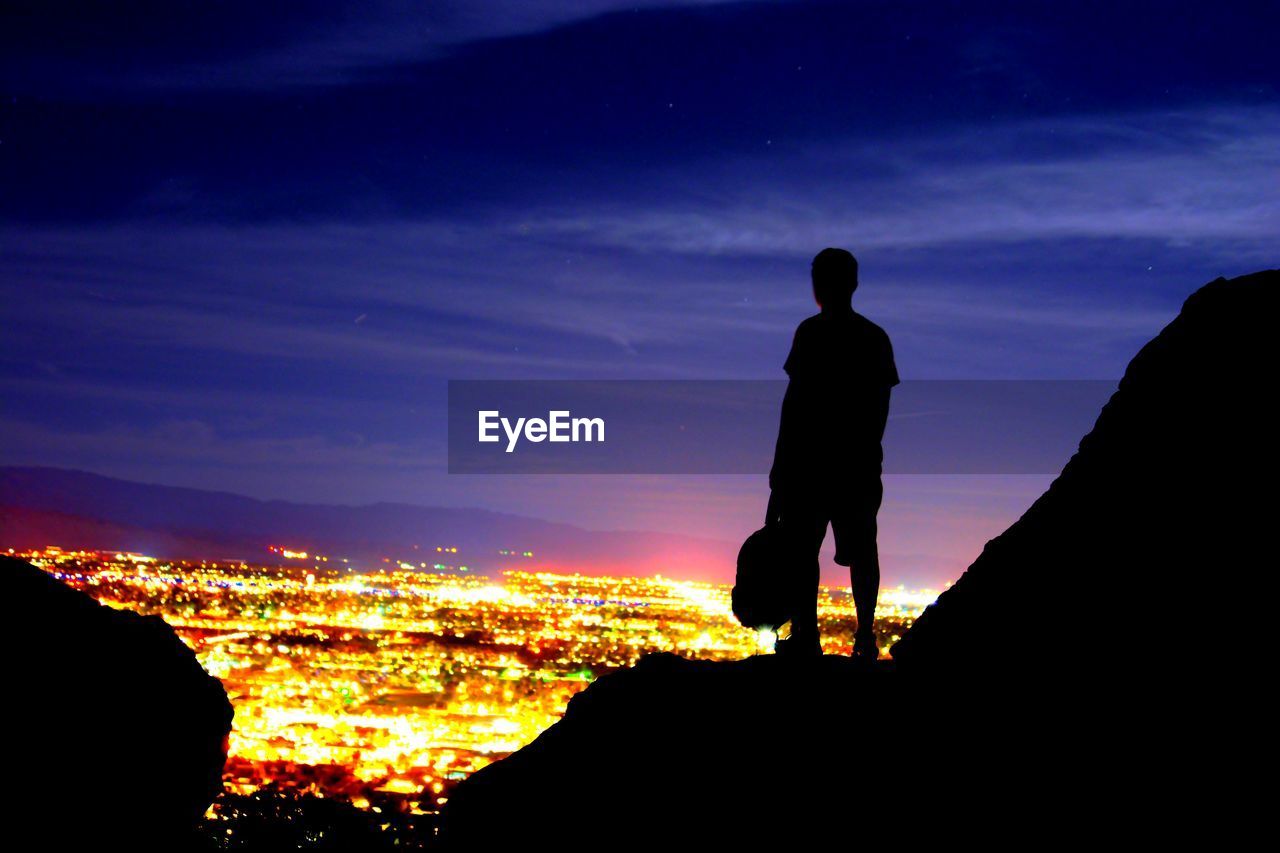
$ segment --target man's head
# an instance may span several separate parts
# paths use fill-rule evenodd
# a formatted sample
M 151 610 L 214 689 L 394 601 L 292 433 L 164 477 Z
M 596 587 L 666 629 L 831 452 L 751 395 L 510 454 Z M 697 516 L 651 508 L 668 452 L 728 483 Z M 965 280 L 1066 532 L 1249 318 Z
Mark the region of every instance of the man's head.
M 825 248 L 814 257 L 811 269 L 814 297 L 820 307 L 829 308 L 849 305 L 852 295 L 858 285 L 858 264 L 853 255 L 845 249 Z

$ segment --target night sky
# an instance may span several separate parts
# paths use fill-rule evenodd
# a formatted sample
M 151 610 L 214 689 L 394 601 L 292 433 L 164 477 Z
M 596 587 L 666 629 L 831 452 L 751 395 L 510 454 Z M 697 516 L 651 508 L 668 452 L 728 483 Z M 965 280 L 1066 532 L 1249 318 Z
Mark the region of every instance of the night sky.
M 1273 265 L 1280 224 L 1280 6 L 1274 3 L 875 3 L 395 2 L 313 3 L 228 2 L 103 4 L 5 3 L 0 9 L 0 258 L 4 344 L 0 360 L 0 464 L 55 465 L 134 479 L 319 503 L 391 501 L 496 509 L 598 527 L 670 530 L 740 540 L 763 516 L 766 472 L 757 477 L 467 477 L 445 474 L 444 381 L 451 378 L 779 378 L 795 324 L 813 311 L 807 263 L 822 246 L 846 246 L 860 258 L 863 281 L 854 305 L 890 332 L 903 378 L 1117 378 L 1136 349 L 1167 323 L 1197 285 Z M 889 477 L 882 521 L 887 582 L 939 583 L 954 576 L 1048 484 L 1044 477 Z

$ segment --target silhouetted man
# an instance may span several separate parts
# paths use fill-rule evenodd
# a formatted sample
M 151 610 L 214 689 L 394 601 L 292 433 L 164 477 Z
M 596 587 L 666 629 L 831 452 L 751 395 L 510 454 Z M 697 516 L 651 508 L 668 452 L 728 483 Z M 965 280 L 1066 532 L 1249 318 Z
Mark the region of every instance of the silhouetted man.
M 790 377 L 783 403 L 774 461 L 769 478 L 771 491 L 768 514 L 779 525 L 787 553 L 792 620 L 790 637 L 775 644 L 778 654 L 821 655 L 816 609 L 820 548 L 830 522 L 836 543 L 835 563 L 849 567 L 858 625 L 853 655 L 873 661 L 878 653 L 873 625 L 879 582 L 876 516 L 881 503 L 882 439 L 888 413 L 890 389 L 899 382 L 890 340 L 880 327 L 851 309 L 851 297 L 858 284 L 856 258 L 846 250 L 827 247 L 814 258 L 811 270 L 813 293 L 821 312 L 804 320 L 797 329 L 784 369 Z

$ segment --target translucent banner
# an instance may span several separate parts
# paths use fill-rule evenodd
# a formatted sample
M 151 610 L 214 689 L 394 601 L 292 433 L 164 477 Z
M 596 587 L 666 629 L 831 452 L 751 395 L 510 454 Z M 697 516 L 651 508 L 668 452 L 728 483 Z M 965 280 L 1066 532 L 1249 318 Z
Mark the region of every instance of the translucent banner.
M 766 474 L 771 466 L 786 381 L 690 380 L 451 380 L 448 384 L 448 471 L 460 474 Z M 884 443 L 883 472 L 891 474 L 1051 474 L 1061 470 L 1117 385 L 1110 380 L 907 380 L 893 389 Z

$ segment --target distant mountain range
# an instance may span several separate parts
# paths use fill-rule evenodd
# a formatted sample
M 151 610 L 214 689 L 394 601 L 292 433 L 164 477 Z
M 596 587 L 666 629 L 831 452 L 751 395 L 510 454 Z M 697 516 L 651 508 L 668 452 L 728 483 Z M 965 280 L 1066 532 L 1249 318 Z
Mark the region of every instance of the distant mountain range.
M 383 559 L 467 566 L 470 573 L 490 573 L 509 568 L 575 571 L 587 574 L 664 575 L 681 578 L 724 579 L 730 577 L 738 545 L 723 541 L 649 531 L 591 531 L 571 525 L 477 509 L 432 507 L 390 503 L 349 506 L 263 501 L 236 494 L 125 481 L 82 471 L 37 467 L 0 467 L 0 548 L 58 547 L 133 551 L 156 556 L 273 562 L 280 559 L 267 549 L 274 545 L 347 559 L 363 569 L 384 565 Z M 444 557 L 435 548 L 458 548 Z

